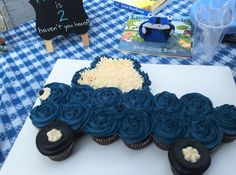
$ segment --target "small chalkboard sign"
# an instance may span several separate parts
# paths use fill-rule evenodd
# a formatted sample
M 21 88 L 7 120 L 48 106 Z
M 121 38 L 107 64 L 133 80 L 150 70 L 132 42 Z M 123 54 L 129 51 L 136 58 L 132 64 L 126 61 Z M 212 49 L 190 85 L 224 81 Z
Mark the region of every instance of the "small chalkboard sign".
M 45 39 L 45 44 L 48 51 L 51 52 L 54 50 L 53 48 L 51 39 L 59 35 L 66 35 L 70 33 L 76 33 L 82 36 L 83 44 L 85 46 L 89 45 L 88 35 L 87 33 L 89 29 L 89 19 L 84 9 L 82 0 L 30 0 L 29 2 L 33 7 L 35 11 L 36 15 L 36 29 L 41 38 Z

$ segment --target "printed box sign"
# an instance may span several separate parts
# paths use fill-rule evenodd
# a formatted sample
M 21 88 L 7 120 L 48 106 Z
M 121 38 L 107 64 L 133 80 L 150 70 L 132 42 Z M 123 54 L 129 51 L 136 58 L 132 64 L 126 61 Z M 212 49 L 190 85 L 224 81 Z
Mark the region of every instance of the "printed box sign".
M 89 20 L 87 15 L 84 9 L 82 0 L 29 0 L 30 4 L 32 5 L 35 10 L 36 16 L 36 29 L 39 35 L 45 40 L 49 40 L 59 35 L 65 35 L 69 33 L 86 34 L 89 28 Z

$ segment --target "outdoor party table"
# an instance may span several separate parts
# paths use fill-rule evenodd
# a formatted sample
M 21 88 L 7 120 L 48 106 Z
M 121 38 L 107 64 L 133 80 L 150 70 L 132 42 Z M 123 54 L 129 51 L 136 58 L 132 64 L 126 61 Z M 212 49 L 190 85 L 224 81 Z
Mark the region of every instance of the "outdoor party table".
M 202 60 L 194 60 L 191 58 L 175 58 L 160 56 L 151 56 L 139 54 L 123 53 L 117 49 L 120 38 L 129 15 L 126 10 L 120 9 L 114 6 L 112 0 L 105 1 L 99 0 L 84 0 L 84 5 L 91 22 L 89 31 L 90 41 L 90 46 L 85 48 L 81 45 L 81 40 L 78 35 L 72 34 L 65 37 L 58 37 L 52 40 L 55 46 L 55 52 L 49 53 L 45 50 L 44 43 L 35 30 L 35 21 L 30 21 L 2 34 L 8 44 L 11 48 L 10 52 L 0 56 L 0 77 L 2 81 L 0 85 L 1 104 L 0 113 L 0 167 L 2 166 L 24 123 L 30 111 L 33 106 L 38 95 L 39 90 L 44 86 L 45 82 L 53 67 L 57 59 L 66 59 L 68 58 L 78 60 L 92 60 L 96 57 L 102 55 L 113 57 L 133 58 L 142 63 L 181 65 L 224 65 L 230 67 L 235 81 L 236 79 L 236 48 L 225 45 L 221 45 L 218 53 L 211 62 L 205 62 Z M 161 11 L 161 15 L 185 16 L 189 16 L 189 12 L 191 7 L 189 0 L 175 0 Z M 67 71 L 66 67 L 60 71 Z

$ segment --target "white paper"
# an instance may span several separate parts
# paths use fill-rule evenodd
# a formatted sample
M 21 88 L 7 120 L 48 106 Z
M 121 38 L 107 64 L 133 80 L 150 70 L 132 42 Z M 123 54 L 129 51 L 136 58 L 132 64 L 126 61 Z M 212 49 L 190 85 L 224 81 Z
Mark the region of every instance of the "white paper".
M 96 144 L 88 135 L 77 141 L 72 155 L 68 159 L 61 162 L 54 162 L 39 153 L 35 145 L 35 137 L 38 131 L 31 123 L 28 118 L 20 133 L 0 173 L 2 175 L 27 175 L 27 174 L 42 175 L 129 175 L 133 174 L 138 175 L 172 175 L 169 165 L 167 152 L 158 148 L 153 144 L 139 151 L 131 150 L 124 145 L 121 140 L 107 146 L 103 146 Z M 229 67 L 213 66 L 183 66 L 165 65 L 143 64 L 142 69 L 148 73 L 152 82 L 151 89 L 154 94 L 164 91 L 174 92 L 179 97 L 187 93 L 194 92 L 198 92 L 203 94 L 210 98 L 215 106 L 221 105 L 226 103 L 236 105 L 236 87 Z M 208 175 L 228 175 L 235 174 L 236 170 L 236 141 L 231 143 L 222 145 L 216 152 L 212 154 L 212 162 L 210 167 L 205 174 Z M 70 84 L 72 77 L 77 70 L 89 66 L 90 61 L 80 61 L 68 60 L 58 60 L 49 77 L 46 83 L 55 82 L 60 82 Z

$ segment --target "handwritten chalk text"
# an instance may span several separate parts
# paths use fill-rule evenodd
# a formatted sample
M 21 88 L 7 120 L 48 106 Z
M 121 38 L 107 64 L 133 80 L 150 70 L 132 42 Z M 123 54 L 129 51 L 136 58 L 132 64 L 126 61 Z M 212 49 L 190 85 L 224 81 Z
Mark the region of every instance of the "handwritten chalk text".
M 79 23 L 80 22 L 75 22 L 75 20 L 72 24 L 60 25 L 62 24 L 57 24 L 54 26 L 49 27 L 47 28 L 43 28 L 37 27 L 37 29 L 39 33 L 39 34 L 46 33 L 51 33 L 55 32 L 59 30 L 65 30 L 65 32 L 68 32 L 68 30 L 74 28 L 78 27 L 85 26 L 89 25 L 89 19 L 86 20 L 86 21 Z

